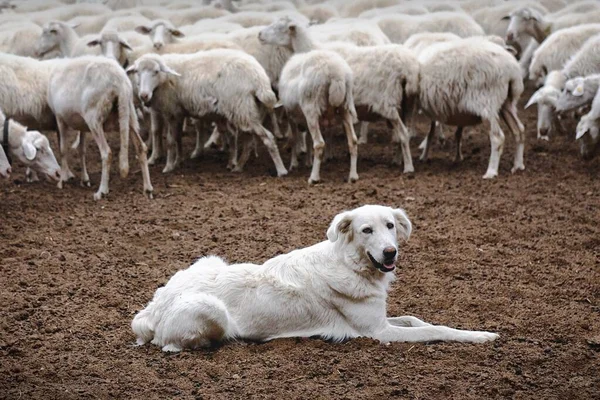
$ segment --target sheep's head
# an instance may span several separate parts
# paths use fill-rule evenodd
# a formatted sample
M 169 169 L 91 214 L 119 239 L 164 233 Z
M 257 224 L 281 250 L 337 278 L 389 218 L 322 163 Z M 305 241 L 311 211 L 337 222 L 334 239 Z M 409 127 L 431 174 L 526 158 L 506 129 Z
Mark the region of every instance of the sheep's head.
M 38 131 L 25 131 L 20 142 L 14 147 L 14 143 L 11 142 L 10 150 L 12 155 L 25 165 L 39 173 L 44 174 L 51 179 L 56 180 L 60 180 L 60 167 L 50 146 L 48 139 Z M 20 126 L 16 129 L 26 129 Z
M 156 20 L 149 26 L 139 26 L 135 28 L 135 31 L 144 35 L 149 35 L 154 47 L 159 50 L 166 44 L 174 43 L 177 39 L 186 36 L 180 30 L 176 29 L 170 21 L 164 20 Z
M 261 43 L 282 46 L 291 47 L 294 36 L 295 37 L 298 24 L 290 18 L 286 16 L 275 21 L 260 31 L 258 37 Z
M 598 81 L 594 80 L 589 80 L 583 77 L 577 77 L 567 81 L 563 90 L 556 103 L 556 110 L 560 112 L 566 112 L 589 104 L 593 99 L 598 89 Z
M 554 124 L 554 109 L 557 100 L 561 92 L 556 88 L 549 86 L 544 86 L 534 93 L 524 108 L 527 108 L 534 104 L 538 104 L 537 139 L 549 140 L 549 133 L 553 132 Z
M 138 89 L 138 96 L 144 105 L 150 106 L 153 98 L 154 91 L 168 80 L 170 75 L 178 77 L 181 76 L 180 74 L 166 65 L 160 56 L 148 54 L 138 59 L 135 64 L 129 67 L 126 71 L 128 75 L 136 74 L 136 86 Z
M 65 44 L 70 31 L 74 28 L 63 22 L 57 21 L 53 21 L 44 25 L 42 33 L 37 42 L 35 48 L 35 53 L 38 58 L 42 58 L 47 54 L 53 52 L 59 52 L 64 57 L 70 56 L 70 54 L 65 54 Z
M 100 46 L 103 55 L 108 58 L 114 59 L 122 65 L 126 62 L 127 58 L 126 51 L 131 51 L 132 49 L 125 39 L 120 36 L 118 32 L 114 31 L 103 31 L 99 37 L 87 43 L 89 47 Z
M 576 140 L 580 140 L 580 153 L 584 159 L 592 159 L 597 152 L 600 146 L 600 133 L 597 119 L 596 120 L 588 114 L 582 117 L 577 126 L 576 131 Z
M 526 34 L 530 36 L 534 36 L 536 32 L 536 26 L 543 22 L 543 16 L 537 11 L 529 7 L 525 7 L 514 11 L 509 15 L 502 19 L 510 21 L 507 29 L 506 38 L 507 42 L 513 42 L 520 39 L 522 35 Z

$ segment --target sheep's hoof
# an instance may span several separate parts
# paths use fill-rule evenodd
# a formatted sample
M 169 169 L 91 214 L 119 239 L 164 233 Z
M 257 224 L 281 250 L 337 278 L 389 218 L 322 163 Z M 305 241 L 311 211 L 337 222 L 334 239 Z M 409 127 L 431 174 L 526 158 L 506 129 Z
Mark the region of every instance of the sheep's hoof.
M 463 160 L 464 159 L 462 155 L 458 156 L 455 156 L 453 160 L 454 163 L 461 163 Z
M 57 186 L 58 189 L 63 189 L 64 185 L 64 181 L 62 179 L 58 181 Z M 29 183 L 29 179 L 28 177 L 28 181 Z
M 195 159 L 200 158 L 203 154 L 203 150 L 201 149 L 195 149 L 192 153 L 190 157 L 190 159 Z
M 87 180 L 82 180 L 80 183 L 81 186 L 84 187 L 91 187 L 91 183 L 89 179 Z
M 542 135 L 537 138 L 540 140 L 541 140 L 549 142 L 549 140 L 550 140 L 548 135 Z
M 108 192 L 104 193 L 99 190 L 98 192 L 94 193 L 93 197 L 96 201 L 100 200 L 108 195 Z
M 358 175 L 353 175 L 355 176 L 350 175 L 348 179 L 348 183 L 355 183 L 359 179 Z
M 320 177 L 319 179 L 315 179 L 309 178 L 308 183 L 310 185 L 316 185 L 320 183 L 321 183 Z
M 360 145 L 368 144 L 368 139 L 366 138 L 360 137 L 357 143 Z
M 525 170 L 525 166 L 523 165 L 517 165 L 519 166 L 515 166 L 511 169 L 511 173 L 513 174 L 517 172 L 517 171 L 521 171 Z
M 277 172 L 277 176 L 280 177 L 284 177 L 288 175 L 288 171 L 286 170 L 282 170 L 284 171 Z
M 403 174 L 413 174 L 415 172 L 414 167 L 410 166 L 412 167 L 406 167 L 406 165 L 403 171 Z
M 145 191 L 145 195 L 146 195 L 148 199 L 152 200 L 154 198 L 153 195 L 153 189 L 148 189 L 146 190 Z
M 484 176 L 483 174 L 483 179 L 487 179 L 488 180 L 496 178 L 498 174 L 496 173 L 498 172 L 492 172 L 488 171 Z
M 167 164 L 162 171 L 164 174 L 172 172 L 174 169 L 175 171 L 175 165 L 169 165 Z
M 243 172 L 243 168 L 238 165 L 237 165 L 230 171 L 233 172 L 237 173 L 241 173 Z

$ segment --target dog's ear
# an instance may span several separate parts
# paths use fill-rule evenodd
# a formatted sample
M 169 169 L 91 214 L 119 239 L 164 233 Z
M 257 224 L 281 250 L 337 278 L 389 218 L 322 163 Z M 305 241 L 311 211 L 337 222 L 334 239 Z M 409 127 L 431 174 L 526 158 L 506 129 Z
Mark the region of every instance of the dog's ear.
M 397 236 L 405 241 L 407 241 L 410 236 L 412 232 L 412 224 L 408 218 L 408 217 L 403 209 L 398 208 L 393 210 L 393 213 L 396 223 Z
M 341 234 L 347 233 L 351 227 L 352 220 L 350 212 L 346 211 L 335 216 L 327 231 L 327 235 L 328 239 L 332 242 L 336 242 Z

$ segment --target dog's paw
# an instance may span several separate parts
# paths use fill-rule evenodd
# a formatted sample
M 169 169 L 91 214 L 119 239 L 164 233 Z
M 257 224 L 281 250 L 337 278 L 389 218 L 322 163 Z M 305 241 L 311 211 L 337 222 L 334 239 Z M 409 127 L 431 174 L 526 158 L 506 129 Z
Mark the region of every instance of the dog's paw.
M 481 332 L 477 331 L 478 332 L 473 332 L 471 336 L 469 341 L 475 343 L 482 343 L 495 340 L 500 337 L 499 336 L 498 334 L 490 332 L 486 332 L 482 331 Z
M 182 348 L 176 345 L 172 344 L 168 344 L 168 345 L 163 346 L 162 349 L 163 352 L 169 352 L 174 353 L 179 352 L 183 349 Z

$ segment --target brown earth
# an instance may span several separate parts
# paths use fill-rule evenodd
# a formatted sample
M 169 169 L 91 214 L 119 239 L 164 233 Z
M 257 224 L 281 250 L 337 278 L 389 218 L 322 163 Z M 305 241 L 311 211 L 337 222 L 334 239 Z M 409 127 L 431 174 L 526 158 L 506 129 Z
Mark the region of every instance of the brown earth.
M 496 399 L 600 399 L 600 159 L 581 161 L 573 135 L 554 137 L 550 144 L 535 141 L 535 109 L 520 113 L 527 126 L 526 172 L 510 175 L 514 140 L 508 136 L 499 178 L 491 182 L 482 180 L 489 153 L 489 141 L 483 128 L 471 129 L 464 140 L 465 161 L 459 165 L 452 163 L 452 140 L 442 149 L 437 145 L 428 164 L 417 163 L 414 177 L 403 176 L 389 162 L 391 155 L 386 125 L 375 127 L 372 143 L 360 149 L 359 183 L 344 183 L 348 168 L 343 137 L 335 140 L 337 159 L 323 166 L 324 184 L 309 188 L 307 168 L 281 180 L 270 176 L 274 168 L 262 148 L 260 160 L 251 160 L 245 174 L 227 173 L 225 156 L 213 152 L 200 161 L 189 161 L 174 174 L 162 175 L 159 167 L 151 168 L 156 197 L 152 202 L 142 197 L 140 171 L 123 180 L 119 178 L 114 164 L 109 199 L 94 203 L 91 189 L 72 184 L 60 191 L 48 182 L 25 184 L 21 167 L 10 182 L 0 182 L 0 397 L 14 399 L 153 398 L 319 398 Z M 336 345 L 317 339 L 286 339 L 262 344 L 232 343 L 216 349 L 168 355 L 153 346 L 135 347 L 129 324 L 134 314 L 171 275 L 204 254 L 218 254 L 233 262 L 261 262 L 276 255 L 323 240 L 328 223 L 337 212 L 369 202 L 405 207 L 414 224 L 414 234 L 403 250 L 398 276 L 389 296 L 389 315 L 413 314 L 435 324 L 500 332 L 498 342 L 479 345 L 449 343 L 384 345 L 363 338 Z M 92 142 L 89 150 L 91 179 L 98 185 L 100 169 L 97 152 Z M 413 156 L 418 155 L 417 140 L 413 140 Z M 185 140 L 191 152 L 191 138 Z

